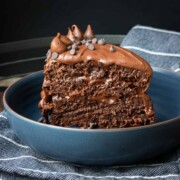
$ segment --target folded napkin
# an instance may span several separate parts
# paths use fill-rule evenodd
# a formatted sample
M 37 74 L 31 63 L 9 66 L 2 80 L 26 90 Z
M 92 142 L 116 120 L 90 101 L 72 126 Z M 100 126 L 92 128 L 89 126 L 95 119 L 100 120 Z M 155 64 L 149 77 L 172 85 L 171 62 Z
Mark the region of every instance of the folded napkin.
M 14 132 L 10 127 L 9 123 L 6 117 L 1 112 L 0 119 L 0 178 L 8 178 L 2 174 L 6 173 L 20 175 L 44 179 L 66 179 L 70 180 L 79 179 L 96 179 L 101 180 L 122 179 L 129 180 L 136 179 L 140 180 L 149 179 L 167 179 L 180 180 L 180 147 L 167 154 L 145 162 L 131 165 L 111 167 L 98 167 L 78 166 L 63 162 L 50 159 L 34 151 L 29 147 L 23 144 L 16 136 Z M 150 62 L 152 66 L 167 68 L 173 70 L 178 71 L 180 59 L 180 42 L 180 33 L 173 32 L 140 26 L 135 26 L 128 34 L 122 43 L 123 47 L 131 49 L 143 57 Z
M 45 179 L 66 179 L 70 180 L 81 179 L 96 179 L 100 180 L 123 179 L 127 180 L 136 179 L 164 179 L 164 178 L 176 180 L 176 179 L 180 179 L 180 173 L 179 169 L 180 165 L 180 148 L 173 151 L 165 155 L 149 161 L 145 163 L 142 163 L 124 166 L 108 167 L 94 167 L 80 166 L 74 165 L 59 161 L 57 161 L 47 158 L 40 154 L 34 151 L 30 148 L 22 143 L 16 136 L 13 131 L 10 127 L 8 120 L 2 115 L 0 115 L 0 171 L 33 177 Z M 1 173 L 0 177 L 2 177 Z
M 138 54 L 145 59 L 151 64 L 151 66 L 163 68 L 171 70 L 179 73 L 180 71 L 180 33 L 178 32 L 163 30 L 155 28 L 137 25 L 131 29 L 121 44 L 121 46 L 135 52 L 137 54 Z

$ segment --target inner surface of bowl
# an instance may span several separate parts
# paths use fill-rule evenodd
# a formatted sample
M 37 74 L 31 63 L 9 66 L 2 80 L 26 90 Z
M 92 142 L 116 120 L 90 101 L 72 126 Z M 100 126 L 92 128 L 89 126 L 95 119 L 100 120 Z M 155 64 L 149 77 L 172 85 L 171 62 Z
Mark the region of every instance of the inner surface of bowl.
M 159 122 L 165 121 L 176 117 L 180 115 L 180 93 L 179 89 L 180 85 L 180 78 L 177 74 L 173 73 L 157 68 L 153 68 L 153 76 L 148 92 L 152 100 L 155 110 L 156 116 Z M 6 94 L 5 98 L 8 105 L 12 110 L 24 117 L 37 121 L 41 116 L 40 110 L 38 108 L 38 103 L 40 99 L 40 95 L 43 78 L 43 71 L 42 71 L 32 74 L 17 82 L 10 88 Z
M 39 71 L 39 72 L 32 74 L 15 83 L 10 89 L 9 87 L 8 93 L 7 93 L 5 98 L 7 103 L 11 109 L 20 115 L 33 120 L 37 120 L 41 117 L 41 113 L 39 109 L 38 108 L 38 103 L 40 99 L 40 94 L 42 86 L 43 80 L 43 71 Z

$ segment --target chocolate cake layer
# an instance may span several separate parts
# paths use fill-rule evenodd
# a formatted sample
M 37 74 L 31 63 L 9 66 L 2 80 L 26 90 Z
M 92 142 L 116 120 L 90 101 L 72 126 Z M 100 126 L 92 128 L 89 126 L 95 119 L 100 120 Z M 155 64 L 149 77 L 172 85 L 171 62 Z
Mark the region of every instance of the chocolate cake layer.
M 39 106 L 45 119 L 45 123 L 66 127 L 95 128 L 113 128 L 132 127 L 146 125 L 154 123 L 156 120 L 154 113 L 153 106 L 149 97 L 146 92 L 151 80 L 152 70 L 148 63 L 140 57 L 129 51 L 119 47 L 105 44 L 104 40 L 99 41 L 91 36 L 94 36 L 89 26 L 85 34 L 86 41 L 82 39 L 82 34 L 75 24 L 73 27 L 75 33 L 78 37 L 73 35 L 73 33 L 70 28 L 67 36 L 72 38 L 68 41 L 66 36 L 57 35 L 51 43 L 51 50 L 48 51 L 46 63 L 44 67 L 44 79 Z

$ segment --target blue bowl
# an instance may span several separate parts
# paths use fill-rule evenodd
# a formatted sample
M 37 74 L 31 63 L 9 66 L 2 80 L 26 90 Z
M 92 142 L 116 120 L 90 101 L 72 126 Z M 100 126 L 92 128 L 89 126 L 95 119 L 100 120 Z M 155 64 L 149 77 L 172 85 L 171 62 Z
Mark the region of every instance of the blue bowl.
M 154 105 L 158 123 L 142 127 L 138 127 L 122 129 L 80 129 L 59 127 L 50 125 L 42 124 L 36 121 L 41 117 L 41 115 L 37 105 L 40 98 L 40 93 L 43 80 L 43 73 L 42 71 L 29 75 L 17 82 L 7 89 L 3 97 L 4 108 L 7 116 L 16 134 L 22 141 L 33 149 L 41 153 L 54 159 L 60 160 L 76 164 L 89 165 L 119 165 L 136 163 L 165 153 L 180 145 L 180 77 L 176 74 L 157 68 L 153 68 L 154 73 L 151 85 L 148 90 Z

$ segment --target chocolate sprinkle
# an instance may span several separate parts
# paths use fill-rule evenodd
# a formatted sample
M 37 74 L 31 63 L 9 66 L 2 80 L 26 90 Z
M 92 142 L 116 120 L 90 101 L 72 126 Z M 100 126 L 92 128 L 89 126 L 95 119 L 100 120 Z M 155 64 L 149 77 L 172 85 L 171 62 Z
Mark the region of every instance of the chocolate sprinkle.
M 76 49 L 75 50 L 79 49 L 76 43 L 75 43 L 72 45 L 72 49 Z
M 88 46 L 91 44 L 90 42 L 86 41 L 85 45 Z
M 93 44 L 96 44 L 97 42 L 97 38 L 93 38 L 92 41 Z
M 115 52 L 116 51 L 115 47 L 111 45 L 109 49 L 111 52 Z
M 87 43 L 86 42 L 86 40 L 84 39 L 80 42 L 83 44 Z
M 99 39 L 98 42 L 98 44 L 103 45 L 105 44 L 105 40 L 103 39 Z
M 73 47 L 70 51 L 71 56 L 72 55 L 75 55 L 76 53 L 76 51 Z
M 67 48 L 69 51 L 72 47 L 73 46 L 68 46 Z
M 58 57 L 58 53 L 57 52 L 53 52 L 52 54 L 52 58 L 57 58 Z
M 54 59 L 52 60 L 51 61 L 52 64 L 58 62 Z
M 81 41 L 79 40 L 77 40 L 76 43 L 77 47 L 79 45 L 81 45 Z
M 47 55 L 51 53 L 51 50 L 49 49 L 46 54 Z
M 89 44 L 88 47 L 90 50 L 94 50 L 95 48 L 93 44 Z
M 92 39 L 87 39 L 86 42 L 91 43 L 92 43 Z
M 46 56 L 48 60 L 51 56 L 51 51 L 50 48 L 47 52 Z

